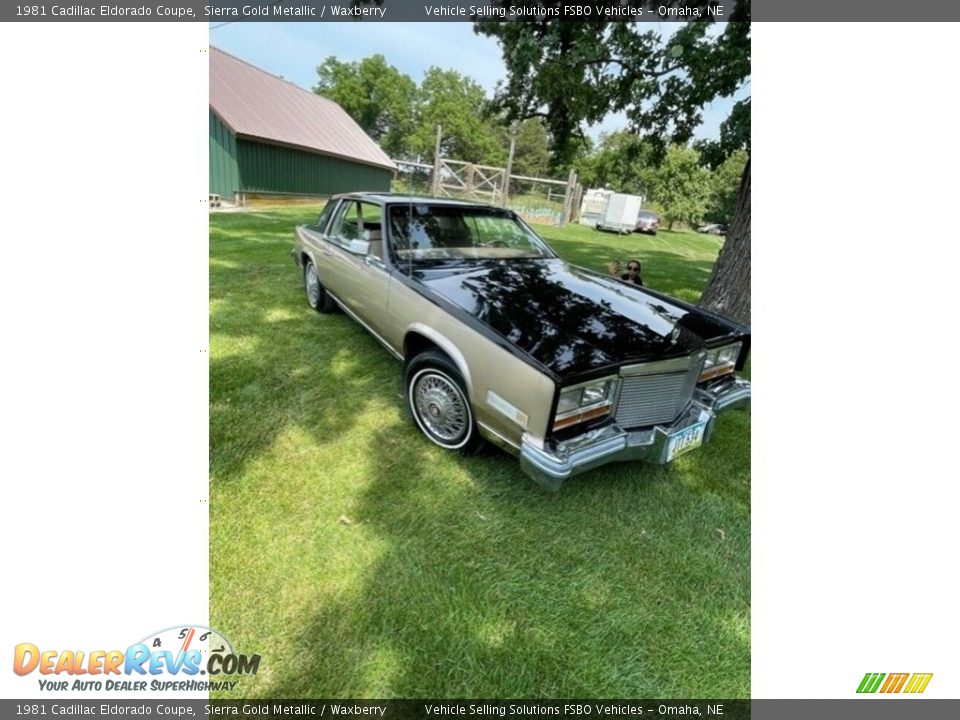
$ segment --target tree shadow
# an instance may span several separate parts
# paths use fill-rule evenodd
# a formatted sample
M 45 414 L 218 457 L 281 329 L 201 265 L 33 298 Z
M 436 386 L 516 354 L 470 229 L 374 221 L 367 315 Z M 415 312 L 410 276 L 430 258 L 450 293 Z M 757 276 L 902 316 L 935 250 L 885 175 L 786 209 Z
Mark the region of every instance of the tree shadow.
M 286 478 L 250 473 L 253 467 L 294 429 L 316 447 L 333 449 L 357 480 L 345 497 L 330 498 L 324 483 L 296 488 L 303 496 L 276 498 L 263 529 L 238 528 L 230 547 L 211 548 L 212 615 L 223 612 L 219 603 L 243 603 L 231 615 L 249 623 L 240 634 L 283 639 L 271 647 L 253 647 L 264 655 L 266 672 L 253 695 L 264 697 L 697 697 L 745 695 L 749 686 L 749 532 L 749 445 L 735 440 L 749 422 L 720 425 L 716 441 L 670 466 L 610 465 L 570 481 L 558 495 L 540 490 L 519 471 L 516 459 L 492 450 L 475 457 L 451 458 L 398 418 L 403 408 L 400 366 L 352 320 L 342 315 L 319 316 L 306 308 L 295 267 L 279 241 L 290 237 L 290 219 L 267 217 L 261 224 L 240 223 L 219 234 L 210 276 L 211 287 L 210 438 L 211 483 L 226 493 L 239 478 L 250 478 L 264 494 Z M 360 416 L 381 409 L 385 418 L 378 429 L 355 433 Z M 257 587 L 241 597 L 220 586 L 234 576 Z M 693 268 L 690 283 L 710 275 L 708 268 Z M 242 563 L 254 557 L 272 571 Z M 235 254 L 229 243 L 242 239 Z
M 351 320 L 342 314 L 318 315 L 309 308 L 302 292 L 299 271 L 280 240 L 292 237 L 292 221 L 282 216 L 244 214 L 218 219 L 218 226 L 211 231 L 210 311 L 211 356 L 209 365 L 210 471 L 213 482 L 225 482 L 243 473 L 248 464 L 270 448 L 284 430 L 294 426 L 306 432 L 318 444 L 330 443 L 351 430 L 363 408 L 396 382 L 397 364 Z
M 559 495 L 540 491 L 516 470 L 516 460 L 500 453 L 458 459 L 455 473 L 433 461 L 438 448 L 397 438 L 394 430 L 383 430 L 371 437 L 368 450 L 370 481 L 341 533 L 363 532 L 375 535 L 383 552 L 363 570 L 359 587 L 325 595 L 304 618 L 288 657 L 297 657 L 297 672 L 285 674 L 263 689 L 262 697 L 689 697 L 746 694 L 749 681 L 749 642 L 731 638 L 730 627 L 715 618 L 743 612 L 749 598 L 749 536 L 729 554 L 717 549 L 714 528 L 702 529 L 699 514 L 722 516 L 730 509 L 723 502 L 703 502 L 698 488 L 670 502 L 683 513 L 673 537 L 657 501 L 677 493 L 679 479 L 670 467 L 611 465 L 567 485 Z M 663 554 L 675 540 L 688 542 L 699 562 L 693 563 L 682 553 Z M 723 569 L 732 562 L 746 565 L 746 572 L 731 583 Z M 711 677 L 711 659 L 723 649 L 728 655 Z

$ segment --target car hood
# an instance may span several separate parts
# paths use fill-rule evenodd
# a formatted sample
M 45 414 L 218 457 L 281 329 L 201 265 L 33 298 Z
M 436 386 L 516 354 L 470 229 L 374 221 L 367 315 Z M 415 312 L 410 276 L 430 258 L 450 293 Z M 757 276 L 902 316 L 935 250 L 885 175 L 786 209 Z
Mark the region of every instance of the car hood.
M 712 321 L 709 317 L 633 285 L 553 259 L 549 260 L 491 261 L 465 267 L 418 270 L 412 276 L 433 292 L 462 309 L 517 348 L 530 356 L 556 376 L 562 378 L 631 362 L 640 362 L 690 354 L 702 348 L 709 337 L 728 334 L 730 329 Z

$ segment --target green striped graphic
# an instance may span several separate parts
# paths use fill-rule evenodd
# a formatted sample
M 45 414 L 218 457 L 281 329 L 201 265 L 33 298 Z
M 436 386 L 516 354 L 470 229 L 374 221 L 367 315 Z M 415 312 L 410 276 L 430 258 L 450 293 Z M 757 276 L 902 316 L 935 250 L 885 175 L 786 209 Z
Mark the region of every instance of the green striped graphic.
M 859 693 L 875 693 L 879 687 L 886 673 L 866 673 L 856 692 Z

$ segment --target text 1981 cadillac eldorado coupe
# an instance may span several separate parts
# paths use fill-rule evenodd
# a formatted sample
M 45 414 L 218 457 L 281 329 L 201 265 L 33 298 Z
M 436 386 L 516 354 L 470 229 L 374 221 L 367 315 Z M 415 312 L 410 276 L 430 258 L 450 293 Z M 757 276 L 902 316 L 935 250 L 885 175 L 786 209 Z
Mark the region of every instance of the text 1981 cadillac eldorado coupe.
M 750 403 L 750 384 L 738 375 L 749 352 L 750 328 L 652 291 L 566 263 L 512 211 L 455 200 L 378 193 L 352 193 L 333 197 L 314 224 L 297 227 L 293 257 L 301 268 L 308 303 L 322 313 L 340 307 L 405 364 L 406 402 L 417 426 L 433 443 L 450 450 L 470 451 L 485 439 L 520 457 L 520 467 L 539 483 L 556 490 L 570 476 L 613 461 L 640 460 L 665 463 L 709 440 L 718 412 Z

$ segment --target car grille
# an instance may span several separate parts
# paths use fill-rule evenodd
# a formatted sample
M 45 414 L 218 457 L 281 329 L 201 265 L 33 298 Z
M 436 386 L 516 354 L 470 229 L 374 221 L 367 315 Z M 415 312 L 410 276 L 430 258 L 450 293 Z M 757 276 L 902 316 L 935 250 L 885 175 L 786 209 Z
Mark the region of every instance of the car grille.
M 615 417 L 618 424 L 624 428 L 643 427 L 672 421 L 686 408 L 692 397 L 703 360 L 694 361 L 689 368 L 680 372 L 671 372 L 644 374 L 626 374 L 630 371 L 625 369 L 621 380 L 621 388 Z

